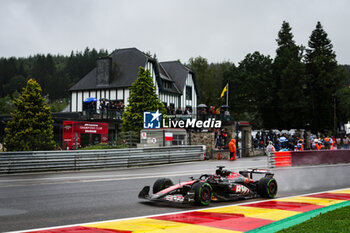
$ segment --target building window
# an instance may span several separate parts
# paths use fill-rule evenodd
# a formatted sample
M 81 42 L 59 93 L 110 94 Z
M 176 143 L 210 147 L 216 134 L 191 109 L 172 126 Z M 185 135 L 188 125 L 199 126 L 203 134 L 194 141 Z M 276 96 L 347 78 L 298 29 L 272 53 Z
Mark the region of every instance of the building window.
M 166 89 L 171 89 L 172 87 L 172 86 L 171 82 L 165 81 L 163 81 L 163 87 Z
M 186 100 L 192 100 L 192 87 L 190 86 L 186 86 Z

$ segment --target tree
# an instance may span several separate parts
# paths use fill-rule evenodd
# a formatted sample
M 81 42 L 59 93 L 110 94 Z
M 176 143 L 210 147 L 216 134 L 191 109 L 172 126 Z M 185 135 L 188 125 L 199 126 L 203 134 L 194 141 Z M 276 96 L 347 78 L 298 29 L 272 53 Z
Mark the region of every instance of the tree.
M 269 56 L 265 56 L 255 51 L 253 54 L 249 54 L 240 62 L 237 68 L 233 63 L 229 69 L 227 69 L 223 76 L 224 83 L 229 83 L 229 104 L 235 119 L 238 120 L 247 120 L 256 126 L 261 127 L 265 124 L 269 124 L 271 109 L 271 87 L 272 83 L 271 68 L 272 60 Z
M 134 131 L 139 132 L 143 127 L 143 112 L 148 111 L 155 111 L 159 110 L 164 116 L 166 113 L 166 109 L 164 105 L 160 101 L 156 93 L 156 89 L 151 76 L 150 71 L 140 66 L 137 80 L 134 82 L 130 88 L 129 104 L 126 108 L 126 110 L 123 116 L 122 121 L 123 121 L 121 126 L 123 131 Z
M 209 65 L 206 58 L 201 57 L 197 57 L 195 58 L 190 58 L 189 61 L 189 65 L 188 65 L 190 68 L 196 75 L 197 80 L 200 92 L 200 98 L 198 101 L 205 104 L 209 105 L 211 104 L 215 105 L 217 104 L 209 103 L 211 99 L 210 96 L 212 92 L 213 94 L 213 90 L 212 88 L 216 86 L 214 82 L 213 84 L 214 79 L 211 79 L 209 71 Z
M 4 91 L 7 95 L 11 95 L 16 91 L 20 92 L 25 85 L 26 81 L 26 79 L 21 75 L 17 75 L 13 77 L 12 77 L 7 84 L 3 85 L 4 89 Z
M 189 61 L 188 67 L 195 73 L 200 92 L 200 98 L 197 103 L 203 103 L 209 106 L 219 106 L 226 103 L 220 98 L 220 94 L 226 84 L 227 83 L 223 83 L 224 72 L 231 68 L 231 62 L 214 63 L 208 64 L 207 58 L 199 57 L 194 58 L 190 58 Z
M 306 102 L 304 94 L 306 88 L 305 81 L 305 68 L 302 62 L 302 58 L 303 48 L 295 44 L 289 23 L 284 21 L 281 29 L 278 34 L 276 56 L 273 63 L 273 74 L 275 86 L 273 92 L 273 102 L 275 119 L 273 120 L 277 123 L 273 127 L 282 128 L 303 128 L 305 120 L 304 118 L 306 109 Z M 292 112 L 295 114 L 290 114 Z
M 50 108 L 46 105 L 44 97 L 41 94 L 41 87 L 35 80 L 29 79 L 26 86 L 23 90 L 22 95 L 18 98 L 13 100 L 16 110 L 11 114 L 13 119 L 7 125 L 5 129 L 6 136 L 5 139 L 5 145 L 8 151 L 26 151 L 49 150 L 55 150 L 56 145 L 53 139 L 53 121 L 51 118 L 51 113 Z
M 10 96 L 9 95 L 3 98 L 0 98 L 0 115 L 3 114 L 8 114 L 12 111 L 14 110 L 14 105 L 12 101 Z
M 339 114 L 338 120 L 344 123 L 346 123 L 350 118 L 350 89 L 348 86 L 343 88 L 337 92 L 338 105 L 337 109 Z
M 333 50 L 333 46 L 327 34 L 324 30 L 320 22 L 317 22 L 316 28 L 311 35 L 308 43 L 309 49 L 306 50 L 306 56 L 305 56 L 308 79 L 308 83 L 307 83 L 309 92 L 308 97 L 308 101 L 310 104 L 309 108 L 310 110 L 307 115 L 313 129 L 317 130 L 332 129 L 334 125 L 334 107 L 337 90 L 341 88 L 345 77 L 342 69 L 339 69 L 336 59 L 336 55 Z

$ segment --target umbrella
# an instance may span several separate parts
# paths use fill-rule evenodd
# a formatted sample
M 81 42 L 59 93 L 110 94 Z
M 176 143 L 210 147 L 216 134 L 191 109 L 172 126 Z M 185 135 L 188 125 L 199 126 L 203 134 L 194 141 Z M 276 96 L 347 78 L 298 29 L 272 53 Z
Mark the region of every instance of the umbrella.
M 102 100 L 107 101 L 109 100 L 106 98 L 100 98 L 100 101 L 104 101 Z
M 206 108 L 208 106 L 204 104 L 199 104 L 198 107 L 201 108 Z
M 287 142 L 289 140 L 287 138 L 282 136 L 282 137 L 279 138 L 279 141 L 282 142 Z
M 89 97 L 85 99 L 84 102 L 87 103 L 91 102 L 95 102 L 98 100 L 94 97 Z

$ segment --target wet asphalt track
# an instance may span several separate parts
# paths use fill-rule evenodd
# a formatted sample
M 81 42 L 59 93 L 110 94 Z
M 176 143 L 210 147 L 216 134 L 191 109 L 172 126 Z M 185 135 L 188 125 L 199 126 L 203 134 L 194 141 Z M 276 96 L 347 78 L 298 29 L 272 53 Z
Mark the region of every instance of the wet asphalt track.
M 21 175 L 0 175 L 0 232 L 30 229 L 116 219 L 190 210 L 200 208 L 195 206 L 171 206 L 144 201 L 137 198 L 138 193 L 144 185 L 151 185 L 159 177 L 170 177 L 174 182 L 187 180 L 189 176 L 197 176 L 203 173 L 213 173 L 217 165 L 224 165 L 229 169 L 236 171 L 246 168 L 267 168 L 266 157 L 241 158 L 233 162 L 225 161 L 204 161 L 198 162 L 116 170 L 101 171 L 29 174 Z M 350 187 L 350 165 L 341 164 L 312 167 L 282 168 L 273 169 L 279 185 L 278 197 L 290 196 L 307 193 Z M 230 204 L 230 202 L 212 203 L 211 207 Z

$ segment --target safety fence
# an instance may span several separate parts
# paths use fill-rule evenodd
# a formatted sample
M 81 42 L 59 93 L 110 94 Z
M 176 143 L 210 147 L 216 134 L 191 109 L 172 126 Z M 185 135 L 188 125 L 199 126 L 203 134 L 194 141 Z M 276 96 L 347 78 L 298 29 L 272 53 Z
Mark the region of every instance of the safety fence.
M 145 148 L 139 149 L 120 149 L 102 150 L 50 151 L 28 152 L 8 152 L 0 153 L 0 174 L 8 173 L 31 172 L 54 171 L 79 170 L 90 169 L 112 168 L 116 168 L 151 165 L 173 163 L 204 160 L 204 151 L 203 146 L 173 146 L 171 147 Z
M 327 164 L 350 163 L 350 150 L 323 150 L 319 151 L 315 150 L 311 150 L 309 151 L 290 151 L 270 153 L 268 155 L 268 166 L 272 168 L 275 167 L 300 166 L 314 165 Z

